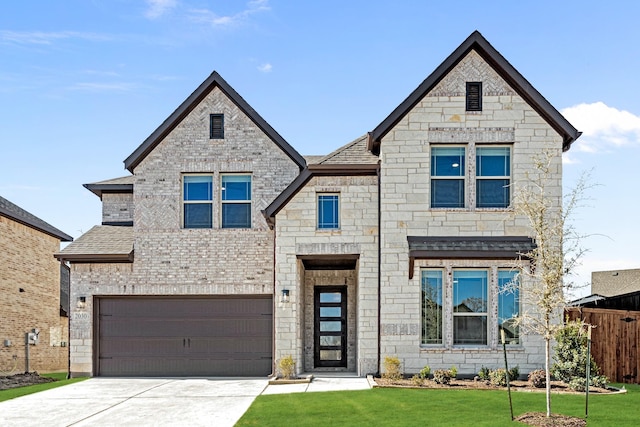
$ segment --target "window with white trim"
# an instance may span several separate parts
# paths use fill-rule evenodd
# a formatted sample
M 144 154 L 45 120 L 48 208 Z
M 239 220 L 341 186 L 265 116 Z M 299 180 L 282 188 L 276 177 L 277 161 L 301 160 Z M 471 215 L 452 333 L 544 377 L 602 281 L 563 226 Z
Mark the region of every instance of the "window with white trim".
M 439 269 L 423 269 L 421 272 L 421 309 L 422 313 L 421 324 L 421 344 L 426 345 L 439 345 L 443 344 L 443 271 Z
M 488 327 L 488 270 L 467 270 L 453 269 L 453 345 L 487 345 Z
M 183 228 L 212 228 L 213 209 L 212 182 L 212 175 L 183 175 Z
M 498 328 L 505 331 L 506 344 L 520 344 L 520 329 L 516 322 L 516 318 L 520 312 L 520 279 L 518 270 L 510 269 L 498 269 Z
M 339 213 L 339 194 L 335 193 L 319 193 L 317 196 L 317 228 L 320 230 L 329 230 L 333 229 L 336 230 L 340 228 Z
M 431 207 L 436 208 L 465 208 L 465 146 L 431 146 Z
M 251 175 L 245 174 L 226 174 L 221 176 L 221 228 L 251 228 Z
M 498 147 L 494 146 L 478 146 L 476 149 L 476 207 L 483 208 L 505 208 L 509 206 L 510 202 L 511 151 L 510 147 L 502 146 Z

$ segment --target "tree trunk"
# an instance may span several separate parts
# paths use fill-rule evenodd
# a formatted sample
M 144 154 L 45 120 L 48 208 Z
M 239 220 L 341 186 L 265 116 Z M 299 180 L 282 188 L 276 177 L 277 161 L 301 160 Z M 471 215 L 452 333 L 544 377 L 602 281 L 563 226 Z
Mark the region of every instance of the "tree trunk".
M 551 417 L 551 391 L 550 368 L 550 349 L 551 341 L 549 337 L 545 337 L 545 359 L 546 381 L 546 408 L 547 414 L 546 412 L 547 417 Z

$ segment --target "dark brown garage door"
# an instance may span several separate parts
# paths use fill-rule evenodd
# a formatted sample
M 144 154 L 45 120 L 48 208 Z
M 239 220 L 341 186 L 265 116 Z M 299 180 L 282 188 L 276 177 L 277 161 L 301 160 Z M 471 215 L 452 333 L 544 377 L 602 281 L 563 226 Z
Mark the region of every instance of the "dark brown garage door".
M 96 331 L 98 335 L 96 373 L 101 376 L 265 376 L 272 372 L 272 299 L 258 296 L 238 298 L 232 297 L 199 298 L 103 297 L 98 299 L 98 315 Z

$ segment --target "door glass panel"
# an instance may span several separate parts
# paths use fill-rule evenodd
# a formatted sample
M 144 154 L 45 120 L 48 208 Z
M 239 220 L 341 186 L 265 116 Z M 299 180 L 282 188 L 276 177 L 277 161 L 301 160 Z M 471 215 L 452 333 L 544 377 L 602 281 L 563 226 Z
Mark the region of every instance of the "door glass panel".
M 320 359 L 323 360 L 341 360 L 342 353 L 341 350 L 320 350 Z
M 340 292 L 332 292 L 330 293 L 326 292 L 322 292 L 324 293 L 320 293 L 320 302 L 323 303 L 340 303 L 341 301 L 341 296 L 342 296 Z
M 323 346 L 340 346 L 341 344 L 341 337 L 339 336 L 320 336 L 320 345 Z
M 320 317 L 340 317 L 341 315 L 341 307 L 321 307 L 320 310 Z
M 340 332 L 341 330 L 341 322 L 339 321 L 324 321 L 320 322 L 320 331 L 325 332 Z

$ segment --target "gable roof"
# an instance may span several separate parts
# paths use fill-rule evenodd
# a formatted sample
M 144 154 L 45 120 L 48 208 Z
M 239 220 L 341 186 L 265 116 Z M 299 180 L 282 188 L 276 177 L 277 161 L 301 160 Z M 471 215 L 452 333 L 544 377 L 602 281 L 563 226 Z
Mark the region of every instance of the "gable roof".
M 517 93 L 563 137 L 563 150 L 567 151 L 571 145 L 581 134 L 497 51 L 478 31 L 474 31 L 446 60 L 414 90 L 396 109 L 373 130 L 369 133 L 368 148 L 375 154 L 379 153 L 382 138 L 429 92 L 471 51 L 475 50 Z
M 367 151 L 366 142 L 366 134 L 339 148 L 330 154 L 320 158 L 313 157 L 314 163 L 310 163 L 286 189 L 278 195 L 270 205 L 262 212 L 271 228 L 275 223 L 275 216 L 300 190 L 313 176 L 345 176 L 376 175 L 379 167 L 379 158 Z
M 0 196 L 0 215 L 11 219 L 22 224 L 30 227 L 49 235 L 59 239 L 64 242 L 69 242 L 73 241 L 73 238 L 39 218 Z
M 189 114 L 216 86 L 230 99 L 281 149 L 302 169 L 306 166 L 304 158 L 290 145 L 218 74 L 215 70 L 156 130 L 124 161 L 125 168 L 133 173 L 134 168 Z
M 130 175 L 128 176 L 105 180 L 94 183 L 83 184 L 84 187 L 102 199 L 102 193 L 133 193 L 134 176 Z

